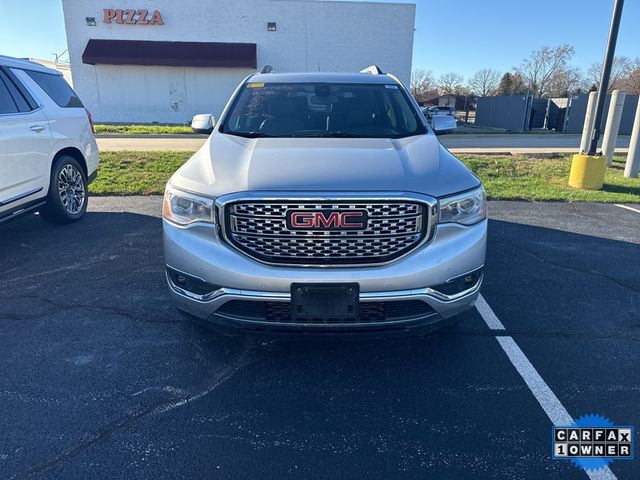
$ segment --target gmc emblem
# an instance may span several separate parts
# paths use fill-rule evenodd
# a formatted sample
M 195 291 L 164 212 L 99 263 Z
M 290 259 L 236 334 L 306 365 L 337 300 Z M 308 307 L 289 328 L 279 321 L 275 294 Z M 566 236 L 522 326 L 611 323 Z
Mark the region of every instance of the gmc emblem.
M 310 210 L 302 211 L 288 210 L 286 213 L 286 225 L 288 230 L 363 230 L 367 228 L 368 218 L 368 212 L 365 210 L 347 210 L 343 211 L 339 210 Z

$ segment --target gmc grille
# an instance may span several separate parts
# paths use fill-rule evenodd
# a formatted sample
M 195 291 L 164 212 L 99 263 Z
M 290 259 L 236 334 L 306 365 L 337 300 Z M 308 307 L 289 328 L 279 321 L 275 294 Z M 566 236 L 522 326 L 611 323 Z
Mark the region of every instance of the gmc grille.
M 274 264 L 332 265 L 385 263 L 401 256 L 419 245 L 430 232 L 430 205 L 417 201 L 366 200 L 324 201 L 320 202 L 292 200 L 288 201 L 240 201 L 224 205 L 222 214 L 224 218 L 223 234 L 227 241 L 248 255 L 261 261 Z M 287 226 L 287 211 L 324 211 L 363 211 L 367 211 L 367 225 L 365 229 L 317 229 L 291 228 Z

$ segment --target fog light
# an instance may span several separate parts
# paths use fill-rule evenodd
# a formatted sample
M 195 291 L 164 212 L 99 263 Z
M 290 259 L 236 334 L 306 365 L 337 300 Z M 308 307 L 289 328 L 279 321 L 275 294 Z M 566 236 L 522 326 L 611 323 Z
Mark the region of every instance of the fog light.
M 478 270 L 450 280 L 446 283 L 431 287 L 435 290 L 443 294 L 450 296 L 471 288 L 478 283 L 482 273 L 482 269 L 478 269 Z
M 168 277 L 173 284 L 181 289 L 200 296 L 208 294 L 220 289 L 220 286 L 208 283 L 198 278 L 176 270 L 169 267 L 166 268 Z
M 474 285 L 477 279 L 477 275 L 468 275 L 463 278 L 463 283 L 465 286 L 469 286 Z

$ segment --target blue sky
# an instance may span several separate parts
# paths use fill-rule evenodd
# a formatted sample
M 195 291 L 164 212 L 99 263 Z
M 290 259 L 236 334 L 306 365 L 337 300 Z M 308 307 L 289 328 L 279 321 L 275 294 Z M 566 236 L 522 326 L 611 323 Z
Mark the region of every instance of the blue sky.
M 572 63 L 586 70 L 591 63 L 602 60 L 614 0 L 539 0 L 533 2 L 498 0 L 418 0 L 414 49 L 414 68 L 430 69 L 437 75 L 453 70 L 467 78 L 480 68 L 489 67 L 505 72 L 518 64 L 531 51 L 545 45 L 572 44 L 577 51 Z M 61 0 L 2 0 L 2 12 L 0 19 L 0 54 L 23 57 L 53 58 L 52 52 L 60 53 L 67 48 L 62 11 Z M 636 26 L 640 18 L 640 1 L 626 1 L 616 54 L 633 58 L 640 57 L 640 29 Z

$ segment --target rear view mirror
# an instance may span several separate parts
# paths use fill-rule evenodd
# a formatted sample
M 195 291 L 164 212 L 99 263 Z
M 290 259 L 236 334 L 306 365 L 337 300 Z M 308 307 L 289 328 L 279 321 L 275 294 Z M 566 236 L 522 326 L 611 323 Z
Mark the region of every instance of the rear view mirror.
M 200 134 L 211 134 L 215 125 L 215 117 L 211 114 L 198 114 L 193 117 L 191 124 L 192 132 Z
M 320 96 L 315 95 L 310 97 L 310 104 L 315 105 L 332 105 L 337 103 L 338 102 L 338 98 L 336 95 L 332 95 Z
M 432 115 L 431 120 L 431 124 L 435 134 L 442 134 L 456 129 L 457 125 L 457 121 L 453 116 L 449 115 Z

